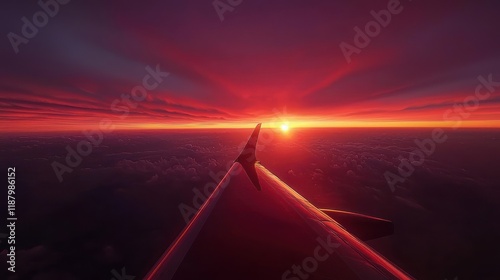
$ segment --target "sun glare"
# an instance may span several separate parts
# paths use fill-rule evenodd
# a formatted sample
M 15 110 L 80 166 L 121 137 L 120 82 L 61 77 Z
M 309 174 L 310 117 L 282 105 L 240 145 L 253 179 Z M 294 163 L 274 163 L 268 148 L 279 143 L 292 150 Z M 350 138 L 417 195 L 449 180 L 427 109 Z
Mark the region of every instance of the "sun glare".
M 281 125 L 281 129 L 283 132 L 287 132 L 289 129 L 289 125 L 285 123 Z

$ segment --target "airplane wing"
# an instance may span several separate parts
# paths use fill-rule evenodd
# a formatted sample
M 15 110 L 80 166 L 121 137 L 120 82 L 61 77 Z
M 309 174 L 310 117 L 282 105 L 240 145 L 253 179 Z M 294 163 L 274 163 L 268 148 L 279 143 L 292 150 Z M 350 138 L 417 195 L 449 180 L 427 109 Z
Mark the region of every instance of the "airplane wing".
M 166 251 L 144 279 L 151 280 L 192 279 L 263 279 L 301 280 L 306 279 L 413 279 L 412 277 L 376 252 L 362 241 L 389 235 L 394 231 L 391 221 L 349 212 L 317 208 L 273 174 L 257 161 L 255 153 L 260 127 L 260 123 L 255 129 L 246 146 L 213 192 L 170 247 Z

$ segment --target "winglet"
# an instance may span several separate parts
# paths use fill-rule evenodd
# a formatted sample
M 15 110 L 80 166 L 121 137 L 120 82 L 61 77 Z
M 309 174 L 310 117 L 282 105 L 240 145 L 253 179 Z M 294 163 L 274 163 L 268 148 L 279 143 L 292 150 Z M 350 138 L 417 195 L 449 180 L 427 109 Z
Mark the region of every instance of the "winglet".
M 241 164 L 244 169 L 252 182 L 256 188 L 257 188 L 260 192 L 261 188 L 255 168 L 255 164 L 257 161 L 255 153 L 259 134 L 261 126 L 261 123 L 259 123 L 254 130 L 246 145 L 238 157 L 235 161 Z

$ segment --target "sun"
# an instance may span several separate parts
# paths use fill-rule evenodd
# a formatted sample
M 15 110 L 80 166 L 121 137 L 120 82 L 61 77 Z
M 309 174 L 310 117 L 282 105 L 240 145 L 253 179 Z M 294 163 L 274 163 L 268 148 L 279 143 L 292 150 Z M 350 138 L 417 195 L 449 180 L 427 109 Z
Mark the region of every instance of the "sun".
M 289 125 L 286 123 L 285 123 L 281 125 L 281 129 L 283 132 L 287 132 L 289 129 Z

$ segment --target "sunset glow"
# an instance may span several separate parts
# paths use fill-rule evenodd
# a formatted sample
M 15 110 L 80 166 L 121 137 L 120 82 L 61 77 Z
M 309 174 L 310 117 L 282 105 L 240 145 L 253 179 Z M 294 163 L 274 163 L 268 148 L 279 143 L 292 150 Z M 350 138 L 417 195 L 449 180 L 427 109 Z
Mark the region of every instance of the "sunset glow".
M 444 3 L 434 3 L 432 15 L 424 5 L 416 4 L 397 20 L 397 25 L 391 25 L 365 49 L 348 63 L 339 47 L 340 42 L 352 42 L 355 27 L 368 20 L 349 16 L 354 11 L 370 16 L 369 9 L 364 13 L 356 7 L 326 0 L 320 6 L 309 5 L 305 14 L 302 2 L 287 3 L 286 13 L 268 13 L 284 9 L 279 3 L 268 4 L 265 12 L 256 2 L 237 12 L 242 14 L 229 22 L 221 23 L 209 5 L 195 8 L 196 14 L 187 13 L 191 4 L 186 3 L 176 7 L 163 2 L 164 7 L 149 8 L 140 3 L 121 4 L 106 10 L 108 15 L 91 24 L 82 17 L 62 17 L 50 24 L 36 40 L 20 47 L 22 54 L 7 53 L 3 56 L 5 68 L 0 79 L 0 128 L 2 132 L 23 131 L 79 131 L 99 128 L 101 122 L 110 122 L 116 130 L 150 129 L 249 128 L 260 122 L 279 129 L 286 119 L 294 127 L 500 127 L 500 95 L 497 51 L 500 47 L 500 41 L 494 36 L 479 36 L 492 28 L 497 16 L 493 10 L 480 11 L 480 20 L 471 20 L 467 29 L 461 28 L 463 11 L 472 11 L 476 6 L 451 7 Z M 143 10 L 150 17 L 160 21 L 153 25 L 142 18 L 130 17 L 128 11 Z M 145 80 L 154 86 L 142 93 L 134 92 Z M 259 20 L 243 20 L 259 14 Z M 457 38 L 469 38 L 463 43 L 456 43 Z M 121 34 L 106 40 L 110 34 Z M 74 31 L 87 30 L 88 34 Z M 65 38 L 59 42 L 52 38 Z
M 499 279 L 496 267 L 500 209 L 500 47 L 499 24 L 500 1 L 456 1 L 370 0 L 348 1 L 261 0 L 97 1 L 40 0 L 2 2 L 3 44 L 0 53 L 0 156 L 8 188 L 4 190 L 9 219 L 0 237 L 10 244 L 0 251 L 0 259 L 8 265 L 6 280 L 37 279 L 255 280 L 294 279 Z

